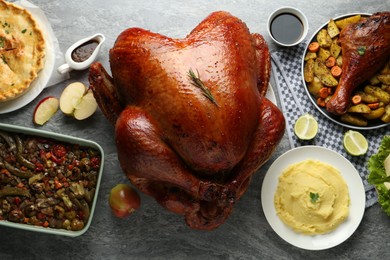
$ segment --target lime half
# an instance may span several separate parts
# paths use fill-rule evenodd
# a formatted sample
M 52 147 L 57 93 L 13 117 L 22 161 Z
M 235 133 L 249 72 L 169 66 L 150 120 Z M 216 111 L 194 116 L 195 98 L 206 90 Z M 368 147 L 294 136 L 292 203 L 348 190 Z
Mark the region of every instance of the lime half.
M 297 137 L 302 140 L 309 140 L 313 139 L 316 135 L 318 131 L 318 124 L 315 118 L 310 114 L 306 113 L 306 114 L 301 115 L 297 120 L 294 126 L 294 132 Z
M 348 130 L 344 135 L 343 141 L 343 145 L 345 149 L 350 155 L 357 156 L 363 155 L 367 152 L 368 148 L 368 143 L 366 138 L 359 132 L 351 130 Z

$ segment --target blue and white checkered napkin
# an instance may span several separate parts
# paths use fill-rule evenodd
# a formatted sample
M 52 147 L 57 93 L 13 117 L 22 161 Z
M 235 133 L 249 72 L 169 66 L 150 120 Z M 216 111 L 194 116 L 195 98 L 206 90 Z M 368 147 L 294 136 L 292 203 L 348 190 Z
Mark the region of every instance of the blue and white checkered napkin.
M 305 42 L 295 47 L 283 49 L 276 51 L 271 54 L 272 60 L 272 71 L 276 84 L 284 115 L 286 119 L 286 128 L 290 144 L 292 148 L 307 145 L 314 145 L 326 147 L 339 153 L 349 160 L 355 167 L 361 176 L 366 192 L 366 208 L 377 202 L 377 195 L 373 186 L 369 184 L 367 180 L 368 172 L 368 159 L 377 152 L 384 135 L 389 133 L 389 125 L 383 128 L 363 132 L 369 143 L 369 151 L 363 156 L 356 157 L 348 155 L 345 151 L 342 143 L 343 135 L 348 129 L 333 122 L 320 113 L 312 103 L 305 90 L 302 79 L 301 65 L 303 54 L 306 46 Z M 296 138 L 293 128 L 294 124 L 298 117 L 305 113 L 310 113 L 316 118 L 319 124 L 319 130 L 316 138 L 310 141 L 302 141 Z

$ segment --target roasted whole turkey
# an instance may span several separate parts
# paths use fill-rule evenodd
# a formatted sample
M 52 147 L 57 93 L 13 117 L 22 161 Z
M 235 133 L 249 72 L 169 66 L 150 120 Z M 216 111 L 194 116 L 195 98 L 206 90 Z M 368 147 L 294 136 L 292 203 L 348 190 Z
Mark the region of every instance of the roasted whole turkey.
M 116 146 L 121 167 L 133 185 L 143 192 L 152 196 L 166 209 L 184 216 L 187 223 L 191 228 L 209 230 L 216 228 L 228 218 L 235 203 L 247 189 L 254 172 L 268 160 L 284 134 L 285 120 L 280 110 L 265 97 L 270 75 L 270 59 L 268 47 L 261 34 L 251 34 L 242 21 L 226 12 L 214 12 L 204 20 L 184 39 L 174 39 L 139 28 L 130 28 L 120 34 L 110 52 L 111 78 L 99 62 L 90 67 L 89 82 L 102 112 L 115 127 Z

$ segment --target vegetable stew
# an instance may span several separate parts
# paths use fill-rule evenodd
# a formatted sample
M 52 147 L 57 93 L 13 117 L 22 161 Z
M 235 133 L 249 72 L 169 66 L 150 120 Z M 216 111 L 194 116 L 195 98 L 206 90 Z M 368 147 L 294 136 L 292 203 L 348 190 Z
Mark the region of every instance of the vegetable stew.
M 48 138 L 9 132 L 0 129 L 0 220 L 30 225 L 77 231 L 82 230 L 86 225 L 91 214 L 91 209 L 97 186 L 99 170 L 101 166 L 101 156 L 100 152 L 90 147 L 84 147 L 77 144 L 67 143 Z

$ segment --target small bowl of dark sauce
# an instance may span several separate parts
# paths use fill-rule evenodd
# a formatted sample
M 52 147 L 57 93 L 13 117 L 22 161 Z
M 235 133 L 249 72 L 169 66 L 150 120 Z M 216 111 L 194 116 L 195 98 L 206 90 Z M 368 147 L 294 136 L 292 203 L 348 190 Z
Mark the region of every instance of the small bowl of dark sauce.
M 305 38 L 307 34 L 308 30 L 308 22 L 306 16 L 299 10 L 295 8 L 291 7 L 281 7 L 273 12 L 268 19 L 268 32 L 271 37 L 277 44 L 281 46 L 288 47 L 294 46 L 302 42 Z
M 65 54 L 65 61 L 66 63 L 58 67 L 57 71 L 62 74 L 66 73 L 72 70 L 82 70 L 86 69 L 94 62 L 98 55 L 101 47 L 105 39 L 104 35 L 99 33 L 83 39 L 78 41 L 68 48 Z

